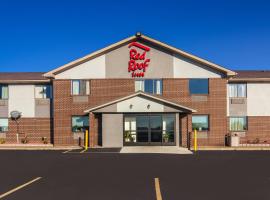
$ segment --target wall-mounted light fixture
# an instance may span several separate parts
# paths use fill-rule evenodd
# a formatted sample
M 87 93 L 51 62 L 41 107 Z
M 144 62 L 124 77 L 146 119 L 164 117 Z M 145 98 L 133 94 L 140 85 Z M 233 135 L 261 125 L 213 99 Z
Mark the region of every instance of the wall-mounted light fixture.
M 129 108 L 132 109 L 133 107 L 132 103 L 131 105 L 130 103 Z
M 147 109 L 150 109 L 150 104 L 148 104 L 147 107 Z

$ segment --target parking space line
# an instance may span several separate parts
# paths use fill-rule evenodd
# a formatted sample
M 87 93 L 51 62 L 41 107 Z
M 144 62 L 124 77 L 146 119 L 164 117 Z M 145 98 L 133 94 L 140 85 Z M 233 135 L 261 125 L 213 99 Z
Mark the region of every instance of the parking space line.
M 160 187 L 159 178 L 155 178 L 154 181 L 155 179 L 155 184 L 156 198 L 158 200 L 162 200 L 162 197 Z
M 69 152 L 73 150 L 71 149 L 68 150 L 63 152 L 64 154 Z
M 1 199 L 19 190 L 37 181 L 43 177 L 38 177 L 34 179 L 15 188 L 5 193 L 0 195 L 0 199 Z
M 82 153 L 83 153 L 87 151 L 89 149 L 85 149 L 81 151 L 79 152 Z

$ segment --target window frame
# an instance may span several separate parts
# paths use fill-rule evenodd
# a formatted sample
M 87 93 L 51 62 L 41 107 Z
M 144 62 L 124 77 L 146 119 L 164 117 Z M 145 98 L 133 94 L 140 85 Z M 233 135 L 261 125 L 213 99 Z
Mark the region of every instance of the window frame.
M 87 96 L 91 94 L 91 81 L 88 79 L 74 79 L 72 80 L 71 81 L 71 96 Z M 73 87 L 73 82 L 75 81 L 79 81 L 79 94 L 74 94 L 73 91 L 74 90 Z M 85 86 L 85 94 L 81 94 L 81 82 L 84 81 L 85 81 L 86 85 Z M 88 84 L 88 88 L 87 86 Z
M 209 78 L 192 78 L 188 79 L 189 94 L 190 96 L 197 95 L 201 95 L 208 96 L 210 93 L 210 83 Z M 207 88 L 207 93 L 192 93 L 191 90 L 191 86 L 190 81 L 192 81 L 193 80 L 207 80 L 208 83 Z
M 0 100 L 8 100 L 9 98 L 9 85 L 7 84 L 0 84 L 0 89 L 2 89 L 2 87 L 6 86 L 7 88 L 7 98 L 2 98 L 2 94 L 0 97 Z
M 230 116 L 229 119 L 229 131 L 232 132 L 244 132 L 248 131 L 248 116 Z M 242 130 L 231 130 L 231 118 L 245 118 L 245 122 L 246 124 L 245 125 L 246 129 Z
M 228 88 L 229 92 L 229 98 L 247 98 L 247 83 L 230 83 L 228 84 L 229 86 L 229 90 Z M 243 97 L 239 97 L 238 86 L 237 88 L 237 92 L 236 90 L 237 94 L 236 96 L 231 96 L 230 90 L 231 92 L 230 86 L 233 85 L 238 85 L 236 86 L 241 85 L 245 85 L 245 96 Z
M 141 91 L 149 94 L 158 95 L 162 95 L 163 93 L 163 79 L 135 79 L 134 82 L 134 88 L 135 92 Z M 145 90 L 146 86 L 145 81 L 149 81 L 147 80 L 152 81 L 152 91 L 154 92 L 150 93 L 152 92 L 146 92 Z M 143 90 L 136 90 L 136 81 L 144 82 L 143 83 L 143 88 L 144 86 Z M 157 81 L 160 81 L 161 85 L 160 83 L 160 93 L 159 93 L 155 92 L 158 90 L 157 89 L 156 85 Z
M 207 118 L 208 127 L 207 130 L 197 130 L 199 132 L 206 132 L 210 131 L 210 115 L 208 114 L 194 114 L 196 115 L 192 115 L 191 120 L 192 130 L 195 130 L 193 127 L 193 122 L 192 118 L 195 117 L 206 116 Z
M 90 130 L 90 126 L 89 117 L 88 115 L 72 115 L 71 118 L 71 132 L 74 134 L 80 133 L 84 133 L 84 131 L 73 131 L 73 117 L 88 117 L 88 129 L 84 129 L 89 131 Z
M 47 99 L 52 99 L 52 86 L 50 85 L 43 84 L 45 85 L 40 84 L 39 85 L 35 85 L 35 89 L 34 94 L 35 92 L 34 96 L 35 94 L 35 99 Z M 44 87 L 42 88 L 47 87 L 51 88 L 50 89 L 50 91 L 49 96 L 50 94 L 49 98 L 47 96 L 47 92 L 46 94 L 46 98 L 44 98 L 44 93 L 42 98 L 37 97 L 36 94 L 36 88 L 38 87 Z
M 7 130 L 2 131 L 1 129 L 0 132 L 1 133 L 3 133 L 8 132 L 9 128 L 9 119 L 4 117 L 0 117 L 0 120 L 7 120 L 8 125 L 7 126 Z M 0 127 L 1 127 L 1 126 L 0 125 Z

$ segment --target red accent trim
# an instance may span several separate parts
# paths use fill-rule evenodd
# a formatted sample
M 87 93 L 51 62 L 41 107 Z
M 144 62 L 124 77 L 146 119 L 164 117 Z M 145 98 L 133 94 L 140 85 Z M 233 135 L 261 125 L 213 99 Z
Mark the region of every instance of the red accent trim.
M 136 42 L 133 42 L 129 44 L 128 48 L 132 47 L 130 46 L 135 46 L 142 49 L 146 51 L 150 51 L 150 48 Z

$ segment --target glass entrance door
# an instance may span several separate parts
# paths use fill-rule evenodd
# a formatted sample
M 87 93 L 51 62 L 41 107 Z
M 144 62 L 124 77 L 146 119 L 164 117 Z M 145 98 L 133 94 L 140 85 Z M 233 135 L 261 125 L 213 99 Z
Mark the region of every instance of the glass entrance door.
M 160 115 L 150 115 L 149 118 L 149 135 L 150 133 L 149 139 L 150 143 L 154 145 L 161 145 L 162 143 L 162 116 Z
M 175 114 L 130 114 L 125 116 L 124 121 L 124 145 L 175 145 Z

